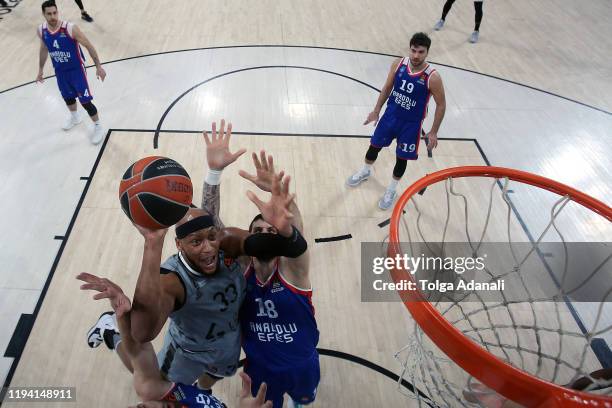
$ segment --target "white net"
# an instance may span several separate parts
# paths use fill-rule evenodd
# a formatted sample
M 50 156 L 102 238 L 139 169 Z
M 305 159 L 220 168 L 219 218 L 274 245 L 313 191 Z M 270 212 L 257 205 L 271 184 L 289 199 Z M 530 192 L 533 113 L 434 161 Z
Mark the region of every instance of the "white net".
M 484 177 L 446 178 L 446 180 L 429 186 L 423 195 L 415 195 L 404 208 L 400 228 L 401 252 L 413 257 L 453 257 L 486 257 L 486 267 L 471 273 L 460 273 L 439 268 L 416 273 L 413 278 L 450 283 L 455 290 L 444 290 L 419 287 L 424 297 L 455 327 L 466 337 L 509 364 L 534 376 L 559 385 L 610 396 L 612 401 L 612 363 L 608 344 L 612 343 L 612 310 L 609 303 L 612 299 L 612 247 L 608 241 L 612 236 L 612 227 L 609 220 L 564 197 L 533 186 L 509 180 Z M 405 379 L 429 397 L 405 391 L 404 387 L 397 387 L 421 406 L 457 407 L 466 406 L 502 406 L 505 399 L 481 384 L 450 359 L 415 325 L 414 337 L 396 355 L 402 366 L 399 384 Z M 489 285 L 472 288 L 467 284 L 474 281 Z M 547 215 L 541 208 L 549 208 Z

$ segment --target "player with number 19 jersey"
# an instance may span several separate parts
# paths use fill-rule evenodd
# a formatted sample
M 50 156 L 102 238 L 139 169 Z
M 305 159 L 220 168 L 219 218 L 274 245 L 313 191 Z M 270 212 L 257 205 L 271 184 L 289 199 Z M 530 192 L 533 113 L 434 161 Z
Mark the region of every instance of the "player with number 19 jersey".
M 247 360 L 245 371 L 253 380 L 254 389 L 258 389 L 261 379 L 265 377 L 268 388 L 266 399 L 273 401 L 274 407 L 281 407 L 284 393 L 288 394 L 294 401 L 306 404 L 314 400 L 318 383 L 320 379 L 318 355 L 316 348 L 319 337 L 319 333 L 314 314 L 314 308 L 311 301 L 312 291 L 298 288 L 288 282 L 280 271 L 277 263 L 274 271 L 267 282 L 260 282 L 256 276 L 254 268 L 251 264 L 245 271 L 247 289 L 241 316 L 241 323 L 243 339 L 243 347 Z
M 386 147 L 390 145 L 393 139 L 397 138 L 397 146 L 396 153 L 399 158 L 409 160 L 414 160 L 418 158 L 418 148 L 422 125 L 427 113 L 427 106 L 430 98 L 429 79 L 435 71 L 428 63 L 424 70 L 417 72 L 411 72 L 409 58 L 405 57 L 400 62 L 396 70 L 393 87 L 387 102 L 387 107 L 375 130 L 370 143 L 376 147 Z

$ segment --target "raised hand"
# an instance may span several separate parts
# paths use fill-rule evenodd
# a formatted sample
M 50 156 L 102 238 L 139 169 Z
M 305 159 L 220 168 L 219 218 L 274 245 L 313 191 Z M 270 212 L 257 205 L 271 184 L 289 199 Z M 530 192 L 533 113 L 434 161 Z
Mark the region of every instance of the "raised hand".
M 80 286 L 80 290 L 93 290 L 99 292 L 92 297 L 96 300 L 105 299 L 109 299 L 111 306 L 115 312 L 117 317 L 119 318 L 131 310 L 131 303 L 129 298 L 125 295 L 120 287 L 111 281 L 105 278 L 101 278 L 95 275 L 87 273 L 80 273 L 76 278 L 86 283 Z
M 272 155 L 266 155 L 265 149 L 260 151 L 260 159 L 255 152 L 252 156 L 256 171 L 255 175 L 250 174 L 243 170 L 238 171 L 240 176 L 252 182 L 263 191 L 270 192 L 272 191 L 273 180 L 275 173 L 274 164 Z M 281 177 L 284 176 L 284 170 L 278 173 Z
M 271 224 L 278 230 L 281 235 L 288 237 L 292 235 L 292 222 L 294 215 L 288 210 L 295 196 L 289 193 L 290 176 L 283 177 L 281 174 L 275 174 L 273 178 L 271 191 L 272 195 L 268 202 L 264 202 L 257 197 L 251 190 L 247 191 L 248 198 L 257 206 L 265 221 Z
M 246 152 L 246 149 L 241 149 L 233 154 L 229 150 L 229 145 L 231 137 L 232 124 L 229 123 L 226 131 L 226 123 L 224 119 L 222 119 L 220 132 L 218 134 L 216 122 L 212 122 L 212 134 L 210 139 L 207 132 L 203 132 L 204 139 L 206 144 L 206 152 L 208 165 L 211 170 L 222 170 L 230 164 L 237 160 L 240 156 Z
M 264 382 L 260 386 L 256 397 L 252 397 L 251 392 L 252 382 L 249 376 L 245 372 L 240 372 L 240 376 L 242 380 L 242 387 L 241 391 L 240 396 L 239 408 L 272 408 L 272 401 L 265 401 L 265 395 L 267 390 L 267 386 Z

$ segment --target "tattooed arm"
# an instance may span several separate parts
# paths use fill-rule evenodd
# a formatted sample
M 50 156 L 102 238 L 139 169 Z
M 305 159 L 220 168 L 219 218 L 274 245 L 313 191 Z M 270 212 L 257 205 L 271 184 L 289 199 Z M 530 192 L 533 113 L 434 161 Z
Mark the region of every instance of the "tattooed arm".
M 220 229 L 224 228 L 224 223 L 219 219 L 220 207 L 220 180 L 223 169 L 238 159 L 247 149 L 241 149 L 235 153 L 229 152 L 229 145 L 231 136 L 232 124 L 228 122 L 227 129 L 225 120 L 221 120 L 221 127 L 218 133 L 216 121 L 212 123 L 212 127 L 211 138 L 205 131 L 203 135 L 206 145 L 206 155 L 209 169 L 204 182 L 201 207 L 213 217 L 216 226 Z
M 205 181 L 203 186 L 203 190 L 201 208 L 208 212 L 212 216 L 214 220 L 215 226 L 220 229 L 225 227 L 219 216 L 220 210 L 220 184 L 214 185 L 210 185 Z

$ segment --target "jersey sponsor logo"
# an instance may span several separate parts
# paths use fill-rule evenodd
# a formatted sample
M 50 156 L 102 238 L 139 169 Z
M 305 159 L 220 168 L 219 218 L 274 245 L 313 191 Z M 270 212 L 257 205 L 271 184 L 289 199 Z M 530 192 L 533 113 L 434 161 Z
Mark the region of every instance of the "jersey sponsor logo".
M 417 102 L 417 101 L 412 99 L 408 96 L 394 90 L 393 89 L 392 96 L 396 105 L 408 110 L 416 106 Z
M 273 287 L 272 285 L 271 293 L 274 293 L 279 292 L 284 290 L 284 287 L 278 282 L 274 282 Z
M 67 51 L 53 51 L 49 52 L 50 57 L 56 62 L 59 63 L 66 63 L 70 61 L 71 57 L 71 53 Z
M 252 333 L 255 334 L 260 342 L 267 342 L 290 343 L 294 341 L 293 335 L 298 331 L 296 323 L 284 324 L 258 323 L 254 322 L 250 322 L 249 325 Z

